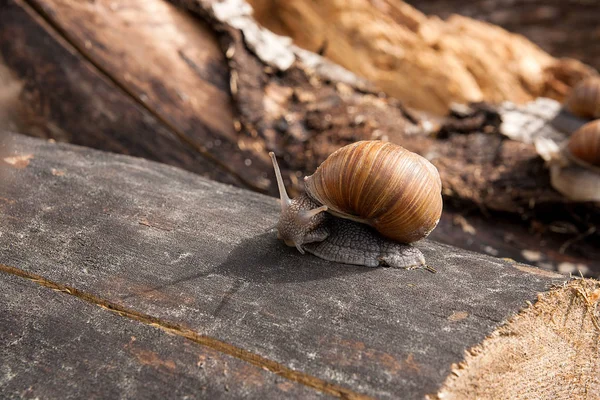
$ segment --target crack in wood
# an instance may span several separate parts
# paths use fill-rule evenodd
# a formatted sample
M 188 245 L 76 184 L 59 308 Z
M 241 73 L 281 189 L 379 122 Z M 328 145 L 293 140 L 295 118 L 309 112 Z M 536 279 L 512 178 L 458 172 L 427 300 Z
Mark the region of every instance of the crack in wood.
M 271 372 L 286 379 L 339 398 L 351 400 L 366 400 L 372 398 L 299 371 L 289 368 L 284 365 L 249 351 L 214 338 L 200 334 L 190 329 L 181 326 L 126 307 L 72 287 L 48 280 L 39 275 L 0 263 L 0 272 L 24 278 L 44 287 L 71 295 L 89 303 L 93 304 L 115 313 L 123 317 L 149 325 L 171 334 L 183 337 L 191 341 L 236 358 Z

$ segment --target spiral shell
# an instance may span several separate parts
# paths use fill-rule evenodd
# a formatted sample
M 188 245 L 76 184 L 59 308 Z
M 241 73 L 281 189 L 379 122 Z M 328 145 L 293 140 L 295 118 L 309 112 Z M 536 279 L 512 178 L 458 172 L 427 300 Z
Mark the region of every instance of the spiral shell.
M 570 138 L 567 146 L 569 153 L 577 159 L 593 166 L 600 166 L 600 120 L 595 120 L 584 125 L 572 134 Z
M 566 101 L 566 107 L 568 111 L 577 116 L 587 118 L 600 118 L 600 77 L 596 76 L 585 79 L 576 85 L 569 96 Z
M 384 236 L 402 243 L 410 243 L 426 237 L 436 226 L 439 221 L 442 211 L 441 180 L 437 169 L 426 159 L 395 144 L 378 141 L 361 141 L 343 147 L 332 154 L 319 166 L 315 173 L 305 179 L 307 193 L 317 201 L 329 207 L 328 211 L 335 215 L 371 225 Z

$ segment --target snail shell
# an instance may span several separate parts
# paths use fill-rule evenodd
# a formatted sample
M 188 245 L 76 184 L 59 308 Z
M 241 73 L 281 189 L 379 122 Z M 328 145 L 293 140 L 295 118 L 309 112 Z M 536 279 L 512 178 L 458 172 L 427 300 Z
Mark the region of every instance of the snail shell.
M 570 155 L 583 162 L 594 166 L 600 167 L 600 120 L 595 120 L 584 125 L 572 134 L 568 143 L 567 148 Z M 599 99 L 599 107 L 600 105 L 600 97 Z
M 584 125 L 575 132 L 566 143 L 558 144 L 549 138 L 537 137 L 535 143 L 536 151 L 547 163 L 550 169 L 551 186 L 571 201 L 584 202 L 596 202 L 600 204 L 600 119 Z
M 600 118 L 600 77 L 595 76 L 585 79 L 575 86 L 566 101 L 566 107 L 568 111 L 577 116 L 587 118 Z
M 426 159 L 395 144 L 378 141 L 361 141 L 346 146 L 331 154 L 318 168 L 313 175 L 305 178 L 306 192 L 317 202 L 327 206 L 329 213 L 373 226 L 380 234 L 390 239 L 404 243 L 412 243 L 425 237 L 436 227 L 442 212 L 441 180 L 437 169 Z

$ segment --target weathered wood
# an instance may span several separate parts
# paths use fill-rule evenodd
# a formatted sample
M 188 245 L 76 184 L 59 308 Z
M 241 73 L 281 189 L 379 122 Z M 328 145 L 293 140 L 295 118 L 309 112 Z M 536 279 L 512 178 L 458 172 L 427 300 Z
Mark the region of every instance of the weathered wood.
M 185 143 L 222 166 L 248 186 L 259 191 L 266 191 L 269 181 L 246 166 L 254 164 L 263 170 L 271 164 L 265 154 L 242 143 L 234 127 L 234 112 L 231 102 L 229 73 L 223 54 L 219 49 L 215 32 L 204 22 L 162 0 L 133 0 L 119 4 L 106 0 L 92 2 L 75 2 L 64 0 L 30 0 L 32 4 L 88 59 L 127 92 L 136 98 Z
M 177 335 L 169 334 L 155 327 L 128 319 L 69 295 L 54 287 L 44 287 L 25 279 L 0 272 L 2 287 L 0 295 L 0 395 L 3 399 L 22 398 L 66 399 L 117 398 L 163 399 L 168 398 L 254 398 L 323 398 L 322 393 L 283 379 L 272 373 Z
M 556 59 L 522 36 L 511 33 L 495 25 L 458 15 L 451 15 L 445 20 L 424 14 L 405 2 L 385 0 L 375 2 L 367 0 L 354 0 L 351 5 L 342 1 L 317 2 L 309 0 L 248 0 L 255 9 L 255 18 L 264 26 L 282 35 L 291 37 L 298 46 L 319 53 L 375 83 L 380 90 L 400 100 L 407 106 L 444 116 L 452 102 L 465 103 L 479 101 L 498 103 L 502 101 L 525 102 L 540 96 L 562 99 L 575 80 L 595 72 L 592 68 L 573 59 L 566 61 Z M 513 8 L 507 14 L 515 17 L 524 11 L 517 6 L 508 5 L 508 1 L 500 1 L 492 9 Z M 592 24 L 587 26 L 588 40 L 594 35 Z M 556 10 L 555 19 L 565 15 Z M 561 31 L 558 35 L 567 35 L 567 31 Z M 569 5 L 563 5 L 562 9 L 569 9 Z M 589 23 L 596 20 L 590 16 Z
M 348 392 L 383 398 L 418 398 L 437 390 L 450 370 L 451 364 L 462 359 L 464 351 L 476 344 L 540 292 L 567 279 L 561 275 L 427 241 L 417 243 L 437 273 L 356 267 L 327 262 L 298 252 L 281 244 L 272 229 L 277 219 L 278 205 L 272 198 L 206 180 L 185 171 L 139 159 L 97 152 L 93 150 L 10 135 L 3 144 L 0 189 L 0 263 L 76 289 L 76 296 L 90 295 L 153 317 L 157 324 L 176 325 L 275 362 L 264 367 L 293 381 L 301 373 L 341 387 Z M 244 360 L 252 359 L 247 353 L 231 352 Z M 314 380 L 309 379 L 302 382 L 312 387 Z
M 77 47 L 53 27 L 23 0 L 2 0 L 0 4 L 0 69 L 3 63 L 10 73 L 0 74 L 0 98 L 7 86 L 17 87 L 21 90 L 12 90 L 14 97 L 9 117 L 18 129 L 33 135 L 146 158 L 181 167 L 211 178 L 239 185 L 244 183 L 223 163 L 217 162 L 213 153 L 199 151 L 199 147 L 205 148 L 210 145 L 208 140 L 193 143 L 175 130 L 163 119 L 164 115 L 146 107 L 145 103 L 155 100 L 154 92 L 159 92 L 163 97 L 162 108 L 177 104 L 176 99 L 181 103 L 188 92 L 162 88 L 170 80 L 148 77 L 145 82 L 153 88 L 129 86 L 123 82 L 115 83 L 115 76 L 123 81 L 143 79 L 134 67 L 120 70 L 129 79 L 113 74 L 105 75 L 105 69 L 91 63 L 87 53 L 79 50 L 88 48 L 115 60 L 128 60 L 137 56 L 140 64 L 149 65 L 150 61 L 131 49 L 114 48 L 119 43 L 130 43 L 138 46 L 151 40 L 117 40 L 108 36 L 104 44 L 88 36 Z M 186 123 L 194 130 L 220 133 L 221 127 L 212 127 L 206 122 L 219 120 L 218 124 L 232 126 L 230 108 L 226 107 L 227 92 L 218 97 L 214 93 L 220 89 L 207 90 L 208 80 L 196 79 L 204 84 L 204 91 L 194 87 L 184 77 L 197 73 L 188 65 L 188 75 L 181 73 L 172 79 L 198 91 L 188 97 L 187 103 L 207 108 Z M 226 79 L 226 70 L 212 65 L 220 60 L 208 61 L 197 55 L 197 47 L 187 53 L 185 48 L 179 48 L 181 56 L 176 57 L 180 64 L 184 64 L 182 57 L 187 54 L 191 63 L 198 63 L 200 72 L 221 86 Z M 98 25 L 99 17 L 80 15 L 74 20 L 77 27 L 86 27 L 85 21 L 109 29 L 106 23 Z M 194 24 L 202 48 L 213 42 L 204 36 L 201 25 Z M 117 20 L 125 27 L 113 33 L 122 37 L 130 37 L 133 33 L 125 30 L 126 21 Z M 154 72 L 164 78 L 168 74 L 155 66 Z M 177 51 L 177 45 L 170 43 L 165 46 L 172 51 Z M 170 115 L 178 117 L 177 113 L 168 108 Z M 0 117 L 0 125 L 4 126 L 11 121 L 3 121 Z M 212 104 L 219 112 L 209 108 L 206 104 Z M 84 2 L 89 7 L 96 8 L 93 3 Z M 223 56 L 216 50 L 215 56 Z M 212 140 L 218 140 L 216 133 Z M 150 65 L 163 65 L 157 62 Z M 172 72 L 180 71 L 174 67 Z M 173 26 L 166 24 L 165 29 Z

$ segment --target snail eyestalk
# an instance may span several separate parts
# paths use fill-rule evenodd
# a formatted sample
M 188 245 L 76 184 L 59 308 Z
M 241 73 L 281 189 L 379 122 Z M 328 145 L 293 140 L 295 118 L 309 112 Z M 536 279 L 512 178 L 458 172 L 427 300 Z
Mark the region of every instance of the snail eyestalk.
M 317 208 L 309 210 L 307 210 L 299 212 L 298 217 L 304 221 L 309 222 L 311 218 L 315 216 L 320 213 L 328 210 L 328 206 L 324 205 Z
M 282 213 L 286 211 L 289 206 L 291 202 L 290 198 L 287 194 L 281 174 L 274 152 L 269 152 L 269 156 L 271 157 L 276 176 L 277 182 L 278 187 L 280 195 L 280 200 Z

